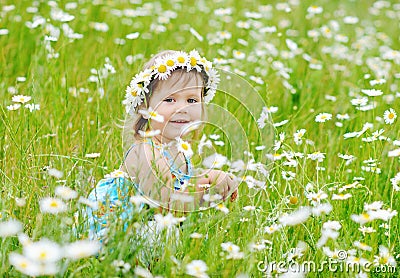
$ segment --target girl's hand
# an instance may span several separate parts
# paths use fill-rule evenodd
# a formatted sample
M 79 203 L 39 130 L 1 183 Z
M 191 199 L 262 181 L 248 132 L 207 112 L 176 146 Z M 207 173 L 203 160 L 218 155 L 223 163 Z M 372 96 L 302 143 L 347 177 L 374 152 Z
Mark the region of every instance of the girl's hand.
M 208 175 L 209 183 L 211 184 L 211 188 L 215 190 L 216 192 L 222 196 L 224 201 L 232 192 L 232 195 L 231 200 L 235 200 L 237 196 L 237 182 L 232 179 L 228 174 L 222 171 L 218 170 L 211 170 L 206 174 Z

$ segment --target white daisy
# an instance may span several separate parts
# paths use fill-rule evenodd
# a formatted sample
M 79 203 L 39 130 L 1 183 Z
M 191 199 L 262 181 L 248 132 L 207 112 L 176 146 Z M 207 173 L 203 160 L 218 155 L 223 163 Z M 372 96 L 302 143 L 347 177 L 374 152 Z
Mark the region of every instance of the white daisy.
M 352 194 L 348 193 L 344 194 L 333 194 L 332 196 L 332 200 L 344 200 L 348 199 L 352 197 Z
M 336 117 L 338 120 L 346 120 L 350 119 L 349 115 L 346 113 L 344 114 L 337 114 Z
M 307 8 L 307 12 L 311 14 L 319 14 L 323 12 L 323 8 L 318 6 L 312 5 L 314 6 L 311 6 Z
M 381 79 L 374 80 L 370 80 L 369 82 L 371 86 L 379 85 L 387 83 L 386 82 L 386 80 L 381 78 Z
M 221 246 L 223 250 L 229 253 L 236 252 L 240 251 L 240 247 L 230 242 L 225 242 L 227 243 L 221 243 Z
M 131 87 L 133 86 L 127 86 L 126 91 L 125 99 L 123 100 L 122 104 L 126 106 L 126 112 L 131 114 L 133 113 L 133 109 L 135 108 L 143 102 L 144 96 L 136 91 L 136 90 Z
M 159 62 L 155 64 L 154 68 L 155 74 L 155 78 L 157 78 L 160 80 L 165 80 L 170 76 L 171 72 L 168 67 L 165 60 L 160 60 Z
M 315 118 L 315 122 L 320 122 L 322 123 L 332 119 L 332 114 L 326 113 L 322 113 L 318 114 Z
M 270 234 L 271 234 L 279 230 L 282 226 L 279 224 L 272 224 L 271 226 L 267 226 L 264 228 L 264 232 Z
M 371 227 L 361 226 L 361 227 L 357 229 L 361 232 L 362 232 L 362 233 L 365 237 L 365 234 L 368 234 L 376 232 L 376 230 L 375 229 Z
M 137 113 L 142 114 L 145 119 L 151 119 L 161 123 L 164 122 L 164 117 L 162 115 L 158 114 L 158 112 L 154 110 L 150 107 L 147 109 L 137 111 L 139 112 Z
M 29 103 L 31 104 L 26 104 L 24 107 L 28 109 L 29 109 L 30 112 L 32 112 L 36 110 L 40 110 L 40 104 L 35 104 L 31 103 L 33 104 Z
M 198 154 L 202 154 L 203 153 L 203 149 L 206 145 L 207 148 L 212 148 L 212 142 L 208 139 L 207 138 L 205 134 L 203 134 L 201 139 L 198 145 L 198 151 L 197 149 Z
M 154 215 L 154 219 L 155 219 L 158 230 L 162 230 L 166 228 L 169 228 L 173 226 L 178 223 L 178 219 L 174 217 L 171 213 L 169 213 L 165 216 L 161 215 L 163 214 L 158 214 Z
M 204 99 L 205 102 L 210 102 L 214 96 L 217 88 L 217 86 L 220 81 L 220 77 L 218 71 L 212 68 L 208 70 L 208 81 L 206 86 L 208 89 L 207 94 Z
M 13 252 L 12 251 L 9 255 L 9 260 L 10 264 L 14 266 L 16 270 L 26 275 L 34 277 L 37 276 L 41 275 L 40 268 L 42 267 L 37 263 L 20 254 Z
M 389 265 L 396 266 L 396 261 L 392 255 L 390 253 L 388 248 L 382 245 L 380 245 L 379 248 L 379 255 L 375 255 L 374 264 L 377 265 Z
M 57 214 L 63 212 L 65 212 L 67 209 L 67 205 L 61 200 L 57 198 L 48 197 L 44 197 L 46 198 L 41 199 L 39 203 L 40 203 L 40 208 L 41 212 L 46 213 Z
M 200 59 L 201 61 L 201 56 L 199 54 L 196 50 L 193 50 L 189 52 L 189 60 L 187 66 L 187 71 L 189 71 L 194 68 L 195 69 L 199 72 L 201 72 L 201 68 L 199 64 Z
M 380 90 L 376 89 L 362 89 L 361 91 L 365 94 L 371 97 L 379 96 L 383 94 L 384 93 Z
M 194 260 L 187 264 L 186 267 L 186 274 L 199 278 L 206 278 L 210 277 L 206 274 L 206 272 L 208 269 L 208 268 L 205 262 L 201 260 Z
M 125 262 L 122 260 L 114 260 L 112 264 L 115 268 L 116 272 L 120 272 L 120 271 L 124 274 L 125 274 L 131 269 L 131 265 L 129 263 Z M 143 271 L 147 271 L 147 273 L 141 273 L 135 269 L 135 274 L 140 277 L 153 277 L 150 272 L 146 269 L 142 268 Z M 146 274 L 144 275 L 139 275 L 141 274 Z
M 359 241 L 355 241 L 354 243 L 353 241 L 353 244 L 355 247 L 360 249 L 364 251 L 372 251 L 372 247 L 371 247 L 364 243 Z
M 193 152 L 190 144 L 187 142 L 178 137 L 176 138 L 178 151 L 184 154 L 185 157 L 190 158 L 193 154 Z
M 160 134 L 162 132 L 159 130 L 149 130 L 145 131 L 139 130 L 138 132 L 141 137 L 146 138 L 150 138 Z
M 214 208 L 220 211 L 221 211 L 226 214 L 229 213 L 229 209 L 222 203 L 220 203 L 216 205 L 212 203 L 211 206 L 212 207 L 216 207 Z
M 203 165 L 208 168 L 216 168 L 218 169 L 228 163 L 228 158 L 218 153 L 215 153 L 207 157 L 203 160 Z
M 329 214 L 332 210 L 333 208 L 331 204 L 329 203 L 322 203 L 324 204 L 319 204 L 314 207 L 312 207 L 312 214 L 316 216 L 320 216 L 322 213 L 327 214 Z
M 393 124 L 395 120 L 397 117 L 396 111 L 392 108 L 389 108 L 391 109 L 385 111 L 384 114 L 384 120 L 386 124 Z
M 199 233 L 195 232 L 191 234 L 190 237 L 194 239 L 199 239 L 203 237 L 203 235 Z
M 17 220 L 13 219 L 11 219 L 4 222 L 0 222 L 0 237 L 4 237 L 3 238 L 16 235 L 17 233 L 21 232 L 23 227 L 21 222 Z
M 61 247 L 56 243 L 45 238 L 25 246 L 23 250 L 24 255 L 29 259 L 36 262 L 41 263 L 54 263 L 61 259 L 63 255 Z
M 156 66 L 158 64 L 163 64 L 167 66 L 167 71 L 171 72 L 176 69 L 177 65 L 176 59 L 175 55 L 167 55 L 163 57 L 156 60 L 155 62 Z
M 22 104 L 27 102 L 31 100 L 31 97 L 29 96 L 19 95 L 14 96 L 12 97 L 12 101 L 15 102 L 22 103 Z
M 21 106 L 21 104 L 19 103 L 15 103 L 17 104 L 13 104 L 6 107 L 7 109 L 7 110 L 11 111 L 18 110 Z
M 154 277 L 151 273 L 147 268 L 144 268 L 138 265 L 138 266 L 135 267 L 134 272 L 136 276 L 146 278 L 152 278 Z M 120 265 L 118 268 L 120 269 Z M 115 264 L 114 266 L 116 266 Z
M 108 178 L 118 178 L 122 177 L 123 178 L 127 178 L 129 177 L 127 173 L 123 171 L 119 170 L 115 170 L 109 174 L 107 174 L 103 177 Z
M 302 207 L 295 211 L 290 214 L 284 214 L 279 217 L 279 222 L 284 226 L 292 226 L 300 224 L 305 222 L 310 217 L 311 213 L 311 211 L 309 207 Z
M 365 106 L 368 102 L 368 98 L 366 97 L 359 97 L 351 100 L 351 104 L 354 106 Z
M 360 215 L 354 215 L 356 214 L 351 215 L 351 218 L 353 221 L 362 225 L 369 222 L 373 221 L 375 219 L 371 214 L 367 213 L 363 213 Z
M 395 177 L 391 178 L 390 180 L 392 184 L 394 190 L 396 191 L 400 191 L 400 172 L 396 174 Z
M 400 148 L 393 150 L 388 152 L 388 157 L 396 157 L 400 156 Z
M 47 170 L 47 174 L 54 177 L 59 179 L 63 177 L 63 172 L 54 168 L 48 168 Z
M 186 67 L 186 66 L 189 62 L 189 57 L 185 52 L 181 51 L 180 51 L 175 55 L 176 61 L 177 66 L 182 67 Z
M 71 189 L 71 188 L 64 186 L 57 186 L 55 190 L 55 194 L 59 196 L 65 200 L 67 200 L 74 199 L 78 197 L 78 195 L 76 191 Z
M 237 50 L 233 50 L 233 57 L 238 60 L 243 60 L 246 56 L 247 55 L 243 52 Z
M 297 175 L 293 172 L 289 171 L 282 171 L 282 177 L 283 179 L 288 181 L 293 180 L 296 176 Z
M 63 249 L 65 257 L 74 260 L 76 260 L 87 257 L 97 254 L 100 249 L 101 245 L 98 241 L 86 240 L 81 240 L 65 245 Z
M 301 145 L 303 141 L 303 137 L 306 132 L 306 130 L 304 129 L 299 129 L 301 130 L 297 130 L 294 134 L 294 140 L 296 145 Z
M 325 158 L 325 153 L 322 153 L 318 151 L 315 152 L 310 154 L 307 154 L 307 158 L 315 161 L 316 159 L 318 162 L 322 162 Z
M 273 124 L 274 127 L 279 127 L 284 125 L 290 121 L 288 120 L 283 120 L 283 121 L 276 123 Z

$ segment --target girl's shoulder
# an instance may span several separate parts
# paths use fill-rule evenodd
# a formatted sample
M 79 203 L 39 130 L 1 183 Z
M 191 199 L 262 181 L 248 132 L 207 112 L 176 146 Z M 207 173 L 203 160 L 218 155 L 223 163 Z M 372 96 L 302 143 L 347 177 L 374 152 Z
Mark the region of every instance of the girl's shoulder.
M 128 150 L 125 154 L 125 156 L 127 156 L 132 153 L 136 154 L 137 155 L 144 153 L 148 153 L 146 152 L 150 151 L 154 152 L 155 150 L 157 153 L 161 151 L 162 147 L 155 143 L 150 139 L 141 139 L 143 140 L 138 140 L 134 141 Z
M 149 158 L 152 159 L 158 158 L 161 156 L 162 150 L 160 146 L 156 144 L 150 139 L 145 139 L 147 140 L 137 140 L 133 142 L 133 143 L 127 151 L 124 156 L 123 164 L 128 165 L 142 165 L 143 162 L 148 160 Z

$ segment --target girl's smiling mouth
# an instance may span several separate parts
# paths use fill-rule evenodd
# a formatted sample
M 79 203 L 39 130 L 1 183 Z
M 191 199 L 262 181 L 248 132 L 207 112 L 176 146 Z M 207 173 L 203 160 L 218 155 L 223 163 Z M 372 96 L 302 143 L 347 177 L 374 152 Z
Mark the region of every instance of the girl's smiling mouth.
M 172 121 L 169 121 L 170 123 L 175 124 L 181 125 L 190 123 L 190 121 L 186 120 L 176 120 Z

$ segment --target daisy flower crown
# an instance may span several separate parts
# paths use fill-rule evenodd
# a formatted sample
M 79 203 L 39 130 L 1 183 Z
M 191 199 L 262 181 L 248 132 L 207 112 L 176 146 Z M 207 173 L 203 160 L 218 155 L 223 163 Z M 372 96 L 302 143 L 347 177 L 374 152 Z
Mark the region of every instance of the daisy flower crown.
M 203 75 L 205 81 L 204 102 L 209 103 L 213 98 L 216 92 L 217 86 L 220 80 L 217 70 L 212 67 L 212 63 L 205 58 L 200 56 L 197 50 L 193 50 L 188 53 L 180 51 L 157 58 L 153 66 L 140 72 L 133 77 L 129 85 L 126 89 L 126 93 L 125 98 L 122 103 L 125 107 L 127 113 L 133 115 L 137 113 L 136 108 L 144 101 L 145 97 L 150 91 L 149 86 L 151 82 L 157 79 L 160 80 L 167 80 L 173 71 L 179 69 L 184 69 L 188 72 L 194 69 Z

